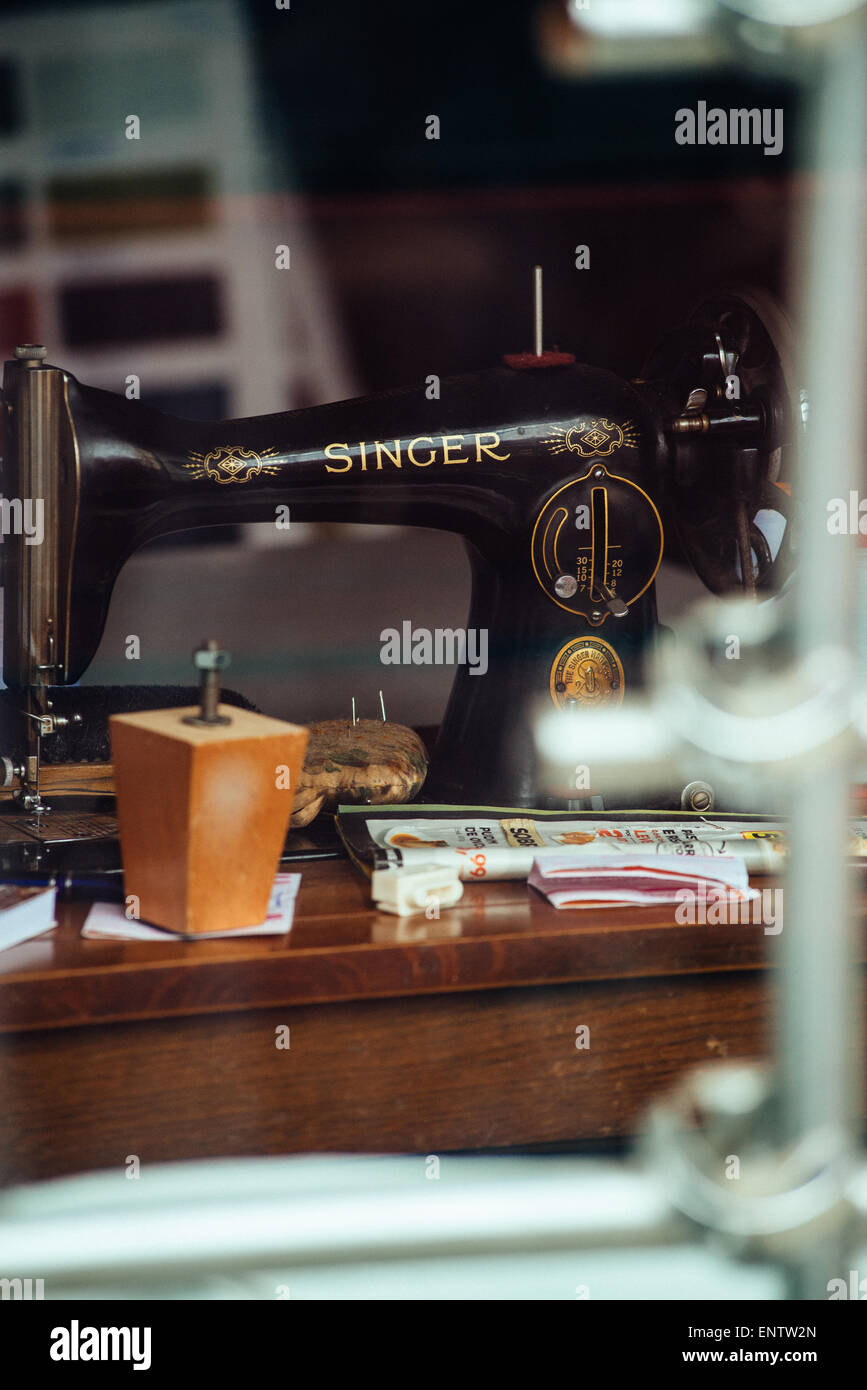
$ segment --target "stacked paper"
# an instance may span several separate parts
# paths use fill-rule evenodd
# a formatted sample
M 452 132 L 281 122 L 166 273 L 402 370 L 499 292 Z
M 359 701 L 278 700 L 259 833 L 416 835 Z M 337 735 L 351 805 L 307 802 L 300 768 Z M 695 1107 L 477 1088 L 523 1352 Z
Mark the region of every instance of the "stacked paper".
M 682 904 L 692 896 L 706 904 L 723 900 L 732 902 L 745 901 L 759 897 L 759 890 L 749 888 L 746 863 L 736 856 L 659 856 L 656 851 L 609 854 L 568 851 L 543 851 L 536 856 L 528 882 L 558 908 L 592 908 L 674 903 Z

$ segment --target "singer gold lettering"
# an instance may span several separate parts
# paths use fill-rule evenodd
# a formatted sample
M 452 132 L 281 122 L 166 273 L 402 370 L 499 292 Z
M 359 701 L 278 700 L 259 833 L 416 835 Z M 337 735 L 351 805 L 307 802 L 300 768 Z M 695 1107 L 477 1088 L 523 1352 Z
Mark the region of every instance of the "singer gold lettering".
M 508 460 L 511 456 L 508 451 L 496 452 L 502 446 L 499 434 L 493 431 L 468 435 L 456 434 L 445 436 L 418 436 L 406 442 L 396 438 L 388 441 L 362 441 L 352 445 L 347 442 L 332 442 L 325 447 L 326 471 L 331 474 L 346 474 L 354 468 L 361 472 L 379 472 L 393 468 L 404 469 L 404 461 L 411 467 L 425 468 L 433 464 L 452 465 L 486 461 L 483 456 L 499 462 Z

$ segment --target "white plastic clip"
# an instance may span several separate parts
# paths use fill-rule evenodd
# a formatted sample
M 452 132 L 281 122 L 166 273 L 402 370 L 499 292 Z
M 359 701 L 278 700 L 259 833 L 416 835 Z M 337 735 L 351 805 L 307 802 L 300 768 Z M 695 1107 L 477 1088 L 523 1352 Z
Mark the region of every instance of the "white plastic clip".
M 463 895 L 463 885 L 458 876 L 458 866 L 425 864 L 416 866 L 373 870 L 371 884 L 372 895 L 376 908 L 402 917 L 425 911 L 434 904 L 437 910 L 455 905 Z

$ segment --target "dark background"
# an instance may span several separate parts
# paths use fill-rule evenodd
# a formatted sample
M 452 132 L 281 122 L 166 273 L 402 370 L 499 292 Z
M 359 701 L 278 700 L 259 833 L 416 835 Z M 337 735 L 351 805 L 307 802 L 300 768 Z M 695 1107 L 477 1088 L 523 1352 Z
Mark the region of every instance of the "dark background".
M 662 78 L 628 76 L 573 79 L 552 73 L 540 54 L 539 27 L 544 4 L 447 1 L 428 7 L 387 0 L 374 6 L 332 0 L 316 5 L 294 4 L 290 15 L 263 3 L 248 3 L 263 84 L 262 107 L 278 148 L 290 149 L 298 188 L 310 195 L 319 248 L 325 254 L 356 368 L 366 390 L 437 372 L 472 370 L 529 345 L 529 267 L 541 261 L 546 274 L 546 338 L 597 364 L 632 376 L 656 337 L 714 283 L 743 278 L 779 293 L 783 287 L 787 217 L 786 179 L 795 161 L 797 114 L 793 91 L 778 80 L 729 68 L 712 74 L 688 72 Z M 751 146 L 681 147 L 674 142 L 674 112 L 699 100 L 726 107 L 783 107 L 786 136 L 783 152 L 774 158 Z M 591 272 L 574 270 L 574 246 L 591 247 Z M 440 117 L 441 139 L 423 138 L 427 114 Z

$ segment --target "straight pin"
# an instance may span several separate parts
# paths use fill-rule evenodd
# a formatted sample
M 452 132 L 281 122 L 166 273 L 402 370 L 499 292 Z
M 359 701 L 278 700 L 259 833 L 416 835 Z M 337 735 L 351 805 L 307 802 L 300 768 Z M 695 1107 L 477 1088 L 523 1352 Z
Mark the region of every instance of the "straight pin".
M 538 265 L 533 268 L 534 290 L 534 352 L 537 357 L 541 357 L 543 353 L 543 306 L 542 301 L 543 297 L 542 284 L 542 267 Z
M 379 691 L 379 695 L 383 722 L 386 722 L 386 714 L 383 695 L 383 691 Z
M 353 696 L 351 701 L 352 705 L 352 722 L 354 728 L 357 722 L 356 717 L 356 702 Z

